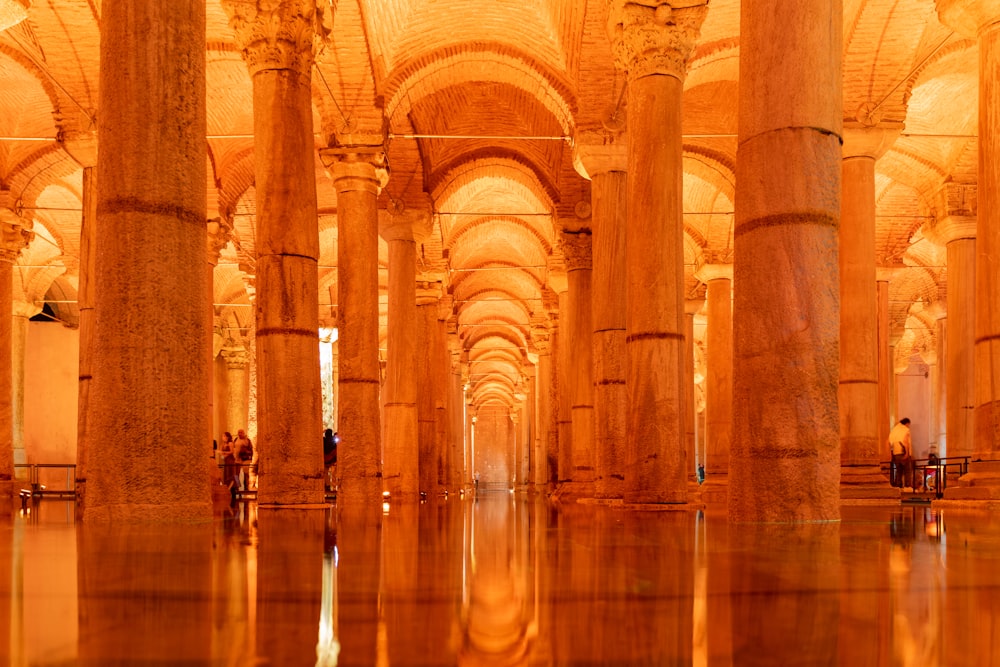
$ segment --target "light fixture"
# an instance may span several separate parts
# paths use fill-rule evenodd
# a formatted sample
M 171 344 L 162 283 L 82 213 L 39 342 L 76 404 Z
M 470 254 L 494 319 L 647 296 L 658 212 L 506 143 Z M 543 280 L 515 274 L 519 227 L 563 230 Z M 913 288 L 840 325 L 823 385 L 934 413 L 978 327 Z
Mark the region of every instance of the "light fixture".
M 19 23 L 27 18 L 30 0 L 0 0 L 0 32 Z

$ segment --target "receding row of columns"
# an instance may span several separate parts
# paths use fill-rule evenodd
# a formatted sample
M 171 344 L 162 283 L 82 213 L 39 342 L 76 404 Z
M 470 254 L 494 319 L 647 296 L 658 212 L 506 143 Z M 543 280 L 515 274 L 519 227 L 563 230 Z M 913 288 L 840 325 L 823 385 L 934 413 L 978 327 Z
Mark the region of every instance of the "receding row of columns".
M 840 328 L 848 321 L 862 323 L 862 340 L 882 335 L 871 327 L 872 300 L 845 298 L 864 292 L 875 267 L 839 259 L 838 246 L 865 238 L 874 218 L 868 194 L 876 155 L 842 153 L 840 7 L 834 2 L 789 9 L 776 26 L 765 2 L 743 1 L 734 275 L 709 278 L 710 355 L 732 345 L 731 381 L 725 364 L 711 363 L 707 469 L 722 472 L 728 439 L 729 515 L 738 520 L 829 519 L 838 516 L 841 463 L 870 467 L 880 456 L 881 435 L 872 438 L 870 397 L 881 387 L 869 350 L 852 351 Z M 205 467 L 193 456 L 210 431 L 209 359 L 189 351 L 210 348 L 203 304 L 209 272 L 182 270 L 206 262 L 204 56 L 204 7 L 192 0 L 128 11 L 124 0 L 106 0 L 102 25 L 101 107 L 117 109 L 99 122 L 95 241 L 103 250 L 94 260 L 95 313 L 80 393 L 88 408 L 81 466 L 89 489 L 85 517 L 110 520 L 152 516 L 201 517 L 211 509 Z M 594 181 L 593 260 L 573 244 L 585 235 L 576 229 L 567 238 L 568 289 L 560 291 L 560 318 L 548 337 L 559 363 L 539 345 L 536 388 L 558 383 L 558 410 L 546 404 L 545 389 L 533 392 L 534 440 L 513 466 L 538 485 L 555 457 L 560 480 L 594 484 L 593 494 L 638 503 L 685 503 L 688 499 L 691 418 L 689 329 L 685 320 L 680 101 L 689 57 L 708 8 L 614 2 L 610 18 L 616 61 L 628 79 L 629 130 L 623 159 L 587 170 Z M 259 500 L 263 506 L 314 504 L 323 499 L 316 268 L 318 255 L 310 84 L 313 41 L 269 43 L 265 27 L 277 20 L 312 31 L 310 12 L 225 2 L 253 79 L 258 203 L 256 334 L 259 404 L 258 436 L 269 449 L 260 466 Z M 377 234 L 376 196 L 385 182 L 383 147 L 352 144 L 322 151 L 338 195 L 339 426 L 347 441 L 340 451 L 339 500 L 368 503 L 386 488 L 406 499 L 456 465 L 434 460 L 433 475 L 406 447 L 421 430 L 413 387 L 399 380 L 415 351 L 397 332 L 417 313 L 412 235 L 389 232 L 391 325 L 385 411 L 379 401 Z M 975 455 L 990 459 L 998 448 L 993 348 L 1000 339 L 1000 320 L 990 308 L 996 262 L 997 134 L 988 121 L 980 136 L 980 197 L 975 239 Z M 980 42 L 980 118 L 994 115 L 999 29 L 991 2 L 938 2 L 943 20 L 970 27 Z M 947 328 L 948 438 L 960 439 L 962 415 L 951 390 L 962 347 L 955 325 Z M 950 263 L 968 264 L 968 235 L 949 237 L 949 310 L 968 294 Z M 428 316 L 422 329 L 431 348 L 446 349 L 440 318 Z M 841 179 L 852 207 L 851 227 L 841 226 Z M 440 438 L 446 419 L 428 419 L 426 428 Z M 732 335 L 723 332 L 732 290 Z M 443 391 L 423 413 L 444 410 Z M 0 455 L 0 482 L 13 465 Z M 714 400 L 726 394 L 732 382 L 732 406 Z M 130 401 L 140 386 L 150 399 Z M 522 420 L 521 447 L 531 432 Z

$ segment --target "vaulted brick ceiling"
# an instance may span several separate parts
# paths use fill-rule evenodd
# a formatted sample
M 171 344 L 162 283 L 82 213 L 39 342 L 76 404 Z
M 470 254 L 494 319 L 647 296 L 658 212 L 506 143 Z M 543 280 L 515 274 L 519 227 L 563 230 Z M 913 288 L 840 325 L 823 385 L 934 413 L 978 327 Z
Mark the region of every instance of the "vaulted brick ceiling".
M 339 136 L 385 136 L 391 175 L 379 205 L 396 210 L 433 203 L 435 228 L 419 249 L 418 280 L 440 282 L 453 300 L 452 322 L 468 354 L 475 403 L 512 405 L 520 391 L 520 373 L 531 345 L 532 329 L 554 305 L 551 288 L 563 270 L 557 230 L 589 225 L 578 204 L 589 201 L 589 184 L 573 170 L 572 136 L 627 120 L 627 90 L 614 65 L 607 37 L 607 0 L 338 0 L 327 19 L 328 37 L 319 44 L 313 75 L 315 145 L 320 149 Z M 901 137 L 876 165 L 877 251 L 879 264 L 901 267 L 891 286 L 892 323 L 904 359 L 933 345 L 932 303 L 941 301 L 946 289 L 943 253 L 922 236 L 921 227 L 939 212 L 938 192 L 945 182 L 976 183 L 977 46 L 938 23 L 933 0 L 844 0 L 844 117 L 847 122 L 863 117 L 906 123 Z M 80 164 L 92 159 L 92 133 L 97 105 L 100 2 L 95 0 L 34 1 L 27 21 L 0 34 L 0 183 L 12 192 L 20 214 L 33 218 L 36 235 L 17 272 L 15 293 L 28 301 L 71 301 L 77 287 L 82 176 Z M 739 0 L 713 0 L 689 67 L 684 96 L 686 265 L 688 296 L 700 297 L 705 289 L 692 275 L 703 262 L 732 261 L 739 49 Z M 249 296 L 254 262 L 253 113 L 250 80 L 220 0 L 207 0 L 209 215 L 231 216 L 235 230 L 214 277 L 221 337 L 238 338 L 250 322 Z M 336 194 L 317 154 L 313 156 L 318 180 L 321 318 L 329 322 L 336 297 Z M 383 243 L 380 254 L 384 340 L 387 254 Z M 73 304 L 52 304 L 57 316 L 72 324 L 77 314 Z

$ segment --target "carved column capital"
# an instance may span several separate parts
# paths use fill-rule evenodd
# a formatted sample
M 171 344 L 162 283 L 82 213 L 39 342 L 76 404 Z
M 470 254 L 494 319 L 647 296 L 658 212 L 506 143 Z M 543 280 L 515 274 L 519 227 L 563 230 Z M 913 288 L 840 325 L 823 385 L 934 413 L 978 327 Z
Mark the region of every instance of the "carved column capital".
M 18 213 L 19 205 L 8 188 L 0 188 L 0 260 L 12 263 L 17 259 L 21 251 L 28 246 L 34 237 L 34 233 L 31 229 L 32 221 L 28 218 L 22 218 Z
M 700 0 L 670 0 L 666 2 L 652 2 L 648 0 L 609 0 L 608 31 L 616 66 L 625 72 L 629 81 L 646 76 L 659 74 L 673 76 L 683 81 L 687 72 L 687 62 L 695 44 L 708 9 L 707 2 Z
M 949 182 L 938 190 L 934 198 L 936 217 L 921 227 L 921 231 L 926 238 L 937 245 L 944 246 L 953 241 L 964 239 L 975 239 L 977 234 L 977 186 L 973 184 L 964 184 Z
M 590 270 L 592 266 L 591 233 L 589 231 L 571 232 L 562 231 L 560 235 L 559 243 L 565 259 L 567 271 Z
M 221 252 L 229 242 L 231 238 L 234 225 L 231 217 L 225 216 L 218 217 L 207 220 L 207 246 L 209 263 L 214 266 L 218 263 Z
M 437 304 L 442 294 L 442 284 L 438 282 L 417 281 L 416 288 L 416 302 L 417 306 L 433 305 Z
M 323 7 L 314 0 L 223 0 L 222 3 L 251 76 L 263 70 L 274 69 L 288 69 L 304 75 L 310 74 L 319 37 L 325 33 Z
M 221 350 L 221 354 L 226 364 L 227 370 L 245 370 L 249 362 L 249 352 L 243 347 L 226 347 Z
M 377 196 L 388 182 L 389 169 L 384 148 L 380 146 L 355 146 L 346 148 L 332 147 L 319 150 L 320 157 L 324 165 L 330 172 L 337 192 L 366 191 Z
M 967 37 L 977 38 L 984 29 L 1000 21 L 1000 0 L 934 0 L 941 23 Z

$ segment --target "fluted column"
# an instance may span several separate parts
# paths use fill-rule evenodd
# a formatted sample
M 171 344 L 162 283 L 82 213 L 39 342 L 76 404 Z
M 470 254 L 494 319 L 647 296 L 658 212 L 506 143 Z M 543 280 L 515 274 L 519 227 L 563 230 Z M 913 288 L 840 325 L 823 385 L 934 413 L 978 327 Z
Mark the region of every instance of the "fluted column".
M 628 201 L 629 223 L 626 235 L 627 260 L 626 377 L 628 404 L 624 498 L 627 502 L 680 503 L 687 502 L 687 464 L 685 459 L 683 309 L 685 283 L 683 262 L 681 97 L 688 59 L 707 12 L 707 5 L 673 7 L 667 3 L 654 8 L 622 0 L 613 0 L 609 13 L 609 30 L 617 66 L 625 71 L 628 84 Z
M 591 303 L 592 268 L 591 259 L 591 235 L 589 231 L 569 232 L 565 231 L 561 233 L 560 243 L 566 260 L 568 285 L 566 314 L 567 318 L 568 348 L 572 350 L 567 369 L 570 395 L 572 430 L 572 447 L 569 478 L 576 483 L 592 483 L 594 479 L 594 419 L 592 365 L 592 343 L 593 333 Z
M 962 34 L 977 39 L 979 53 L 978 193 L 975 282 L 976 292 L 975 335 L 975 428 L 972 453 L 975 460 L 1000 460 L 1000 308 L 996 307 L 1000 299 L 1000 121 L 1000 0 L 935 0 L 941 22 Z M 992 497 L 1000 497 L 1000 463 L 991 472 L 998 480 L 990 484 L 998 490 Z M 952 456 L 957 453 L 949 447 Z
M 627 147 L 623 136 L 608 136 L 579 133 L 574 155 L 577 171 L 591 180 L 592 240 L 593 399 L 594 403 L 595 496 L 599 498 L 623 498 L 624 478 L 627 404 L 625 353 L 626 323 L 626 279 L 625 240 L 627 225 Z
M 840 298 L 841 302 L 840 333 L 840 370 L 838 390 L 842 498 L 877 497 L 889 489 L 888 478 L 880 473 L 878 465 L 887 455 L 879 438 L 878 415 L 878 318 L 875 253 L 875 162 L 889 148 L 900 132 L 903 124 L 886 122 L 877 127 L 845 127 L 842 151 L 842 221 L 839 231 Z
M 257 198 L 256 276 L 257 284 L 258 447 L 262 453 L 259 466 L 258 501 L 262 504 L 290 505 L 324 502 L 324 470 L 322 449 L 322 416 L 318 337 L 318 274 L 319 238 L 316 209 L 315 148 L 312 119 L 311 71 L 314 60 L 315 28 L 320 18 L 314 0 L 294 0 L 238 2 L 223 0 L 253 82 L 255 183 Z
M 837 387 L 839 372 L 839 301 L 838 234 L 840 204 L 842 104 L 842 10 L 840 0 L 815 0 L 809 3 L 784 3 L 779 11 L 766 0 L 742 0 L 741 14 L 737 182 L 741 185 L 735 202 L 733 435 L 730 460 L 729 517 L 735 521 L 818 521 L 839 519 L 840 444 Z
M 324 164 L 333 171 L 334 185 L 337 191 L 338 225 L 338 293 L 339 371 L 338 404 L 341 445 L 338 449 L 338 502 L 381 502 L 382 486 L 379 392 L 378 238 L 377 195 L 387 181 L 384 151 L 374 146 L 365 151 L 359 147 L 352 151 L 326 148 L 320 152 Z
M 211 516 L 210 478 L 204 455 L 210 419 L 204 397 L 212 374 L 205 351 L 211 344 L 206 335 L 206 196 L 205 3 L 195 0 L 149 3 L 108 0 L 101 5 L 100 91 L 98 125 L 98 194 L 94 290 L 100 301 L 95 318 L 91 414 L 93 426 L 87 454 L 87 490 L 84 521 L 200 520 Z
M 977 221 L 973 213 L 976 197 L 975 188 L 950 185 L 938 192 L 937 201 L 941 216 L 922 228 L 924 236 L 947 249 L 947 292 L 946 301 L 948 320 L 944 358 L 947 447 L 947 456 L 972 456 L 975 450 L 976 351 L 977 281 Z
M 386 373 L 383 398 L 383 413 L 385 424 L 383 479 L 386 488 L 394 500 L 419 500 L 420 485 L 418 452 L 417 369 L 418 344 L 416 286 L 416 242 L 425 236 L 430 218 L 428 211 L 407 209 L 395 215 L 386 211 L 379 217 L 379 233 L 387 241 L 389 254 L 388 279 L 388 319 Z

